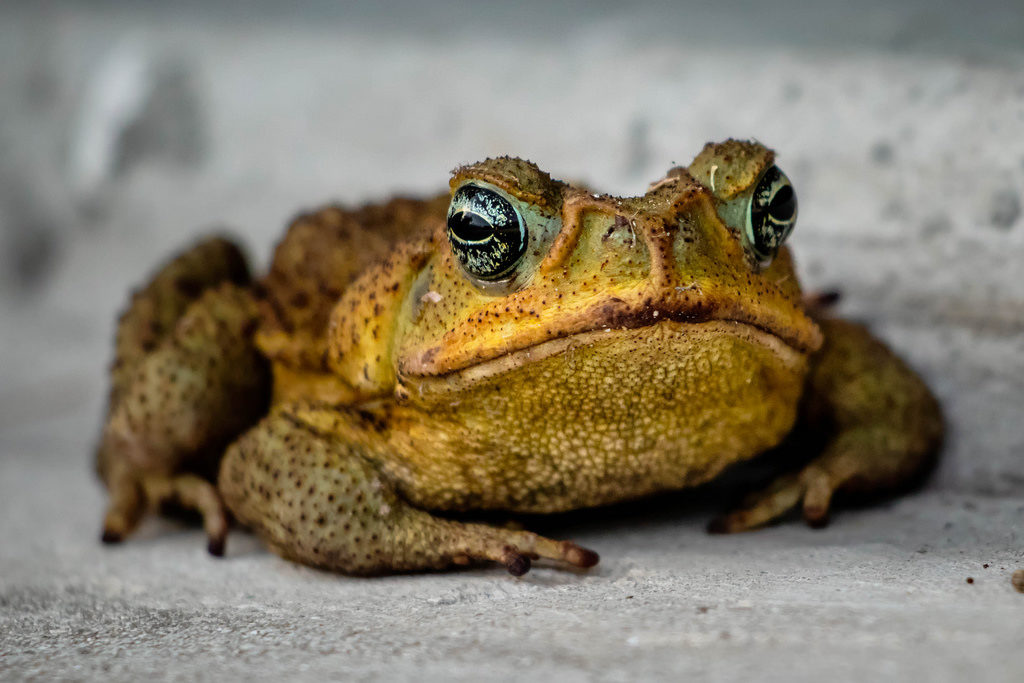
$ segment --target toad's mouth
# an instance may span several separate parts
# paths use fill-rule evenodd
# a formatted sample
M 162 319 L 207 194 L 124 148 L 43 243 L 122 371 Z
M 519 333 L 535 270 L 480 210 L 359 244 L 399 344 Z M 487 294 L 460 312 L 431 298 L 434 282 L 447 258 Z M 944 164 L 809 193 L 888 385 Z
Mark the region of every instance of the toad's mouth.
M 609 338 L 632 331 L 668 325 L 685 328 L 717 331 L 726 334 L 740 334 L 750 341 L 787 355 L 804 356 L 818 349 L 823 339 L 819 327 L 799 305 L 760 307 L 736 300 L 710 300 L 706 297 L 686 297 L 680 302 L 662 301 L 653 306 L 649 300 L 633 304 L 619 297 L 609 297 L 575 313 L 558 312 L 547 316 L 534 314 L 532 318 L 499 324 L 489 323 L 486 317 L 472 317 L 447 332 L 440 341 L 421 349 L 408 349 L 399 365 L 399 375 L 406 377 L 439 376 L 470 372 L 485 365 L 488 372 L 504 367 L 511 368 L 542 356 L 546 357 L 601 337 Z
M 605 328 L 571 334 L 517 350 L 437 376 L 405 377 L 423 393 L 431 388 L 449 391 L 453 389 L 466 388 L 480 382 L 562 354 L 567 356 L 595 349 L 608 344 L 619 344 L 638 350 L 641 346 L 660 347 L 668 354 L 680 352 L 683 347 L 706 344 L 726 338 L 769 351 L 783 367 L 795 370 L 804 366 L 806 354 L 774 334 L 745 323 L 727 320 L 714 320 L 702 322 L 682 322 L 666 318 L 644 326 L 628 328 Z

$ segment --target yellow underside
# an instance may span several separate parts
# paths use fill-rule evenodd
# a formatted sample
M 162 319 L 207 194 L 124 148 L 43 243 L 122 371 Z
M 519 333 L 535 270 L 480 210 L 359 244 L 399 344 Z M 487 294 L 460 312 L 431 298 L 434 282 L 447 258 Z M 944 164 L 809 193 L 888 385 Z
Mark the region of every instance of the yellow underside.
M 386 445 L 380 452 L 382 465 L 413 503 L 431 509 L 505 509 L 524 512 L 551 512 L 624 500 L 660 490 L 681 488 L 707 481 L 730 464 L 753 456 L 777 444 L 794 424 L 808 359 L 774 336 L 747 325 L 725 321 L 686 323 L 666 321 L 645 328 L 591 332 L 542 344 L 443 377 L 403 378 L 403 388 L 409 396 L 401 405 L 387 405 L 390 426 Z

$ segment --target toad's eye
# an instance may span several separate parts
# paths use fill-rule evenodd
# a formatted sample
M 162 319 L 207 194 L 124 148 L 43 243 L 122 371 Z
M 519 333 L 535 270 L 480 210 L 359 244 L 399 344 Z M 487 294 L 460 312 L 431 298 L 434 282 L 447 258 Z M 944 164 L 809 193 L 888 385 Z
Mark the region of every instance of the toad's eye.
M 797 216 L 797 199 L 791 183 L 785 174 L 775 166 L 771 166 L 762 175 L 751 198 L 746 225 L 746 236 L 748 243 L 758 258 L 764 263 L 770 262 L 794 227 Z
M 496 190 L 469 183 L 460 187 L 452 197 L 447 218 L 447 233 L 454 253 L 465 270 L 470 274 L 483 280 L 494 281 L 508 276 L 521 259 L 527 247 L 528 232 L 522 216 L 509 200 Z

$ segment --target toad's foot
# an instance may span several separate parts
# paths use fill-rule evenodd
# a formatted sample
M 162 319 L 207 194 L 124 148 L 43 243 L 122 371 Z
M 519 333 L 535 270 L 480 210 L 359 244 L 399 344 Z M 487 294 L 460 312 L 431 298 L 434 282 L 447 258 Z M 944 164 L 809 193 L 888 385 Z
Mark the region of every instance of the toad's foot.
M 399 493 L 396 486 L 374 462 L 368 442 L 350 442 L 316 432 L 283 409 L 271 415 L 232 444 L 223 460 L 218 485 L 228 506 L 240 521 L 252 527 L 279 555 L 311 565 L 355 575 L 441 568 L 483 560 L 499 562 L 517 577 L 530 569 L 532 559 L 547 558 L 583 568 L 597 564 L 598 554 L 570 542 L 552 540 L 533 533 L 441 518 L 410 504 Z M 346 409 L 338 407 L 338 420 L 348 420 Z
M 165 504 L 174 503 L 187 510 L 193 510 L 200 514 L 208 539 L 208 549 L 211 555 L 223 556 L 228 528 L 228 522 L 225 508 L 215 487 L 207 481 L 196 475 L 187 473 L 174 475 L 156 474 L 139 474 L 124 468 L 109 479 L 110 498 L 104 520 L 102 538 L 105 543 L 119 543 L 136 527 L 146 510 L 154 510 Z
M 747 497 L 738 509 L 712 521 L 708 528 L 711 533 L 731 533 L 753 529 L 767 524 L 799 506 L 804 519 L 810 526 L 819 527 L 827 524 L 833 495 L 838 491 L 858 489 L 868 494 L 874 484 L 883 489 L 893 482 L 891 468 L 880 467 L 877 456 L 894 458 L 900 455 L 882 450 L 858 450 L 873 448 L 869 439 L 858 440 L 857 435 L 844 434 L 824 455 L 797 473 L 781 476 L 766 488 Z
M 871 495 L 897 489 L 917 481 L 929 468 L 942 437 L 943 427 L 939 406 L 921 379 L 861 326 L 837 320 L 824 320 L 826 343 L 815 359 L 804 403 L 805 421 L 834 435 L 822 454 L 797 474 L 783 475 L 769 487 L 749 498 L 740 509 L 712 522 L 708 530 L 726 534 L 765 525 L 800 504 L 806 521 L 815 527 L 826 523 L 833 496 L 837 492 Z

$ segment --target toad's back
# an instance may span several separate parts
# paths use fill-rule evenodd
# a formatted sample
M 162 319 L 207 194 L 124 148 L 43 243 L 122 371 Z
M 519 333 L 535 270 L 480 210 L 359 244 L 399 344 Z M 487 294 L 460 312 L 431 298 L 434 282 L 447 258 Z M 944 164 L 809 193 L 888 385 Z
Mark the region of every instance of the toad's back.
M 399 198 L 351 211 L 330 207 L 297 217 L 275 250 L 271 268 L 263 280 L 254 288 L 259 306 L 260 322 L 256 338 L 258 347 L 275 364 L 275 374 L 289 394 L 316 386 L 332 385 L 327 359 L 327 328 L 331 312 L 341 296 L 368 266 L 385 260 L 400 242 L 430 235 L 444 219 L 449 196 L 444 195 L 428 200 Z M 335 387 L 334 391 L 346 394 L 343 388 Z

